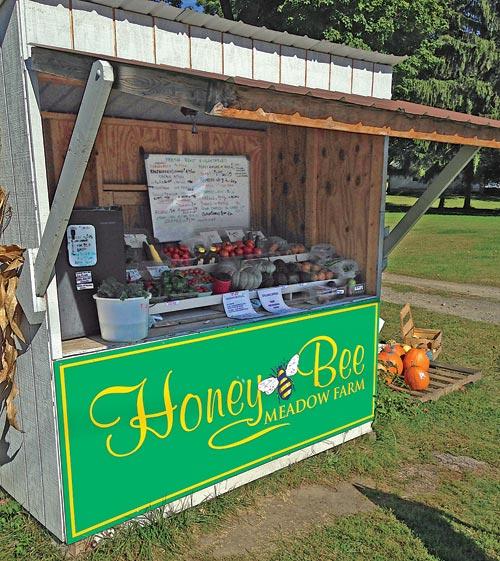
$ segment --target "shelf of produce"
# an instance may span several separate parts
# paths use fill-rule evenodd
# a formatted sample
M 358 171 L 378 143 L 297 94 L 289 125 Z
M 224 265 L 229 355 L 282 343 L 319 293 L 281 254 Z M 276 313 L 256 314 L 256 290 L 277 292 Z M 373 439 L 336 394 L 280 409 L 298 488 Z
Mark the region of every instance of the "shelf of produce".
M 160 314 L 177 311 L 220 305 L 223 303 L 223 295 L 201 296 L 153 304 L 150 307 L 150 314 Z M 325 285 L 330 281 L 312 281 L 314 282 L 291 284 L 293 285 L 281 285 L 283 295 L 290 295 L 307 291 L 310 287 Z M 249 291 L 250 298 L 255 298 L 258 296 L 257 289 Z

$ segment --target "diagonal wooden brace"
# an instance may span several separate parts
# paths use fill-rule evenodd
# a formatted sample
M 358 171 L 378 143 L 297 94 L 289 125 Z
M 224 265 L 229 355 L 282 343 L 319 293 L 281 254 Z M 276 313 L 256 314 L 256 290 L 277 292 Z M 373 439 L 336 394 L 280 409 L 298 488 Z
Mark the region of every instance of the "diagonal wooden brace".
M 114 80 L 113 69 L 108 61 L 94 61 L 91 68 L 78 114 L 49 215 L 42 236 L 39 248 L 28 248 L 25 254 L 25 261 L 21 274 L 17 291 L 17 297 L 30 324 L 38 324 L 44 321 L 46 310 L 45 294 L 54 273 L 54 267 L 71 213 L 84 175 Z
M 439 175 L 432 180 L 422 195 L 391 231 L 385 239 L 383 254 L 386 258 L 394 248 L 431 206 L 434 201 L 440 196 L 472 159 L 479 149 L 478 147 L 470 146 L 462 146 L 454 157 L 439 174 Z
M 54 267 L 74 205 L 91 153 L 110 93 L 114 80 L 114 74 L 112 66 L 106 61 L 98 60 L 93 63 L 79 110 L 47 222 L 45 226 L 34 264 L 35 293 L 37 297 L 43 297 L 53 275 Z

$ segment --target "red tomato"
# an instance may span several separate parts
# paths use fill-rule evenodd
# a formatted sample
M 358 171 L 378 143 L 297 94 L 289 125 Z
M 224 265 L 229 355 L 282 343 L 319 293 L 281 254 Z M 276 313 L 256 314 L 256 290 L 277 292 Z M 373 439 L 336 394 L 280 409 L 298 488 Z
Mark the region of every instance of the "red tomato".
M 222 249 L 220 252 L 221 257 L 229 257 L 229 251 L 225 250 L 227 249 Z
M 262 249 L 260 248 L 254 248 L 254 253 L 257 257 L 258 256 L 262 255 Z
M 241 248 L 237 248 L 234 253 L 239 256 L 244 255 L 244 250 Z
M 243 249 L 245 255 L 251 255 L 253 252 L 253 248 L 251 247 L 245 247 L 244 250 Z

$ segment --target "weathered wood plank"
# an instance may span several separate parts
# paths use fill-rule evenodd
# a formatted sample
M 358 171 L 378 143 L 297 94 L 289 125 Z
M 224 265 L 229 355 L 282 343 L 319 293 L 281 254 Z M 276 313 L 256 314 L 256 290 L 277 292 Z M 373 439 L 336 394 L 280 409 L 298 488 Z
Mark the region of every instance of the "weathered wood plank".
M 482 378 L 482 373 L 478 370 L 451 367 L 432 362 L 429 370 L 430 384 L 426 390 L 422 391 L 413 391 L 405 387 L 396 386 L 391 384 L 389 386 L 393 390 L 411 395 L 423 402 L 434 401 L 445 395 L 458 390 L 468 384 L 473 383 Z M 447 376 L 452 372 L 453 376 Z
M 366 244 L 367 248 L 366 259 L 366 268 L 365 270 L 367 291 L 372 294 L 376 294 L 379 264 L 379 255 L 380 229 L 382 216 L 380 212 L 380 208 L 382 196 L 385 189 L 384 181 L 386 165 L 383 137 L 371 137 L 370 158 L 370 185 L 368 195 L 368 209 L 366 235 Z
M 115 88 L 126 93 L 180 106 L 184 105 L 217 116 L 272 123 L 285 124 L 382 136 L 390 136 L 496 148 L 500 148 L 500 128 L 485 125 L 479 126 L 422 115 L 416 116 L 380 107 L 374 110 L 371 106 L 351 103 L 343 100 L 326 99 L 240 85 L 219 80 L 206 76 L 183 73 L 174 70 L 127 64 L 120 60 L 111 59 L 116 69 Z M 33 68 L 38 71 L 75 79 L 85 79 L 93 59 L 86 56 L 33 48 Z
M 12 141 L 13 129 L 17 127 L 16 116 L 9 114 L 12 108 L 11 85 L 7 80 L 16 79 L 14 66 L 20 62 L 18 29 L 18 7 L 12 0 L 0 5 L 0 183 L 9 193 L 9 202 L 12 207 L 12 219 L 2 237 L 2 242 L 7 244 L 12 243 L 20 244 L 21 234 L 17 196 L 17 185 L 22 179 L 17 176 Z M 29 494 L 27 481 L 26 450 L 22 433 L 8 427 L 3 405 L 5 396 L 2 391 L 1 399 L 2 409 L 0 416 L 0 485 L 25 507 L 29 508 Z M 16 375 L 18 385 L 24 387 L 24 382 L 31 373 L 23 364 L 18 369 Z M 18 423 L 23 424 L 22 398 L 18 396 L 14 402 L 18 411 Z M 19 87 L 13 88 L 19 93 Z
M 300 242 L 304 239 L 305 227 L 306 168 L 306 137 L 304 129 L 292 127 L 280 127 L 276 126 L 271 128 L 271 138 L 272 152 L 270 156 L 272 175 L 272 192 L 271 231 L 275 235 L 279 235 L 290 241 Z
M 199 110 L 205 110 L 209 84 L 205 79 L 180 73 L 171 73 L 155 68 L 120 63 L 115 65 L 115 76 L 114 89 L 130 94 L 180 106 L 184 105 Z M 31 63 L 33 69 L 40 72 L 86 81 L 92 65 L 96 59 L 93 57 L 39 48 L 33 48 Z
M 38 328 L 25 329 L 25 333 L 34 339 L 18 361 L 17 378 L 22 391 L 17 400 L 20 413 L 20 422 L 26 432 L 22 436 L 11 429 L 6 435 L 13 446 L 22 441 L 22 448 L 9 466 L 13 475 L 10 481 L 4 479 L 3 468 L 0 468 L 1 484 L 53 533 L 60 538 L 64 538 L 58 444 L 56 439 L 55 416 L 52 393 L 52 380 L 50 366 L 50 344 L 46 322 Z M 2 60 L 2 78 L 9 81 L 9 87 L 0 92 L 0 107 L 6 108 L 7 118 L 1 123 L 9 123 L 9 143 L 2 144 L 2 150 L 7 149 L 10 155 L 13 175 L 7 188 L 15 193 L 15 218 L 13 224 L 17 224 L 18 230 L 17 235 L 10 227 L 5 240 L 26 247 L 36 247 L 39 241 L 40 221 L 49 208 L 45 183 L 44 155 L 38 109 L 31 79 L 25 72 L 20 27 L 22 3 L 12 3 L 10 9 L 14 10 L 7 32 L 1 44 Z M 48 316 L 53 315 L 52 294 L 48 299 Z M 57 325 L 53 325 L 53 333 L 57 339 Z M 16 464 L 24 459 L 24 468 Z M 28 138 L 32 139 L 33 145 L 28 142 Z

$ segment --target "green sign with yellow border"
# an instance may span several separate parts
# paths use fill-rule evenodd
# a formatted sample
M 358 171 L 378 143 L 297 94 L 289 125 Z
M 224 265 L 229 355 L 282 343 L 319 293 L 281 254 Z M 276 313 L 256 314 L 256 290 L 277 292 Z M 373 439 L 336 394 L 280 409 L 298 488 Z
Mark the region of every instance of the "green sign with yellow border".
M 291 315 L 232 327 L 56 361 L 54 365 L 60 433 L 68 542 L 72 542 L 233 476 L 367 422 L 373 418 L 376 374 L 376 350 L 378 327 L 378 301 L 370 300 L 363 303 Z

